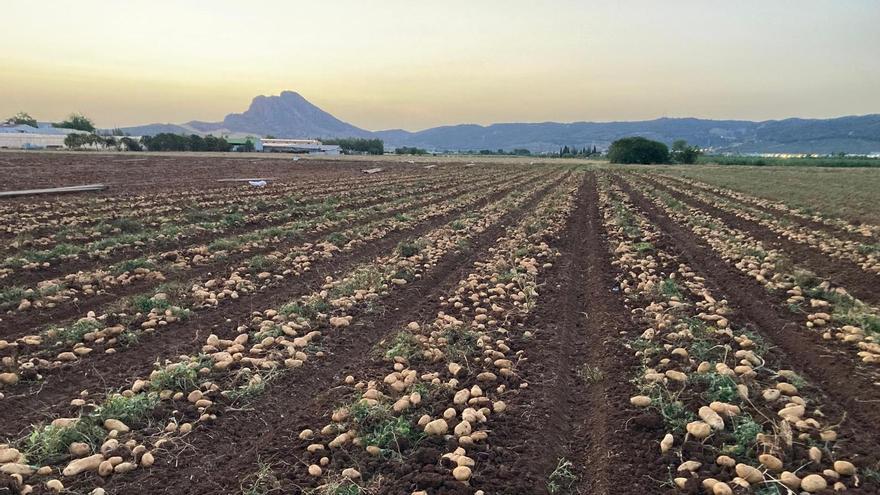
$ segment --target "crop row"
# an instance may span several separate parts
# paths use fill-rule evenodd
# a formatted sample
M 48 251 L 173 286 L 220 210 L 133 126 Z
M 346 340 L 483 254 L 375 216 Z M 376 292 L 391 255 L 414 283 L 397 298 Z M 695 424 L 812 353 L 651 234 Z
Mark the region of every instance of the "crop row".
M 127 194 L 31 201 L 0 205 L 0 225 L 6 226 L 11 223 L 19 223 L 35 228 L 75 224 L 95 218 L 111 217 L 124 213 L 138 216 L 171 212 L 178 208 L 193 204 L 212 206 L 231 204 L 229 200 L 244 202 L 253 199 L 270 198 L 272 192 L 279 194 L 303 193 L 315 190 L 333 190 L 338 186 L 341 191 L 351 185 L 362 184 L 368 187 L 389 183 L 432 178 L 450 173 L 438 174 L 434 172 L 390 176 L 362 177 L 298 180 L 293 183 L 273 183 L 263 188 L 227 186 L 167 192 L 160 197 L 152 194 L 133 195 Z
M 5 258 L 3 264 L 8 274 L 13 267 L 28 270 L 43 269 L 60 260 L 75 260 L 85 256 L 92 258 L 107 258 L 112 252 L 127 248 L 136 248 L 139 252 L 153 245 L 159 246 L 172 244 L 176 245 L 186 240 L 211 235 L 220 235 L 227 231 L 244 231 L 250 226 L 261 226 L 279 224 L 284 225 L 313 210 L 333 207 L 336 202 L 344 202 L 365 205 L 375 202 L 377 197 L 402 197 L 414 191 L 394 185 L 367 189 L 356 188 L 333 195 L 320 193 L 304 199 L 297 196 L 279 199 L 283 209 L 261 213 L 241 211 L 238 206 L 214 211 L 193 208 L 184 214 L 184 218 L 169 219 L 154 229 L 148 229 L 136 222 L 120 220 L 107 225 L 110 230 L 96 232 L 98 239 L 83 244 L 64 242 L 55 245 L 50 249 L 30 249 Z M 419 182 L 415 187 L 427 191 L 438 187 Z M 264 210 L 264 204 L 255 205 L 259 212 Z
M 65 218 L 61 221 L 51 222 L 42 219 L 34 224 L 41 226 L 40 232 L 30 229 L 19 219 L 14 226 L 18 237 L 3 248 L 8 253 L 23 249 L 48 251 L 52 247 L 59 245 L 75 245 L 114 235 L 133 234 L 149 230 L 159 230 L 175 224 L 188 223 L 211 228 L 213 223 L 222 222 L 234 227 L 281 219 L 293 208 L 310 203 L 350 198 L 360 192 L 373 191 L 373 197 L 379 197 L 409 188 L 428 185 L 429 181 L 421 176 L 392 177 L 384 182 L 371 182 L 339 181 L 322 188 L 303 189 L 302 185 L 278 185 L 259 189 L 259 195 L 249 194 L 242 197 L 247 191 L 231 190 L 221 198 L 213 201 L 200 200 L 185 204 L 162 203 L 154 208 L 140 208 L 124 214 L 114 210 L 105 215 L 94 215 L 79 213 L 73 218 Z M 438 174 L 430 183 L 434 185 L 434 189 L 441 187 L 443 183 L 455 181 L 459 176 L 452 174 Z
M 785 219 L 756 208 L 751 208 L 710 194 L 679 186 L 670 181 L 652 177 L 656 181 L 675 192 L 708 204 L 720 210 L 760 225 L 779 235 L 792 241 L 812 247 L 834 258 L 850 261 L 858 265 L 864 271 L 875 275 L 880 274 L 880 245 L 850 240 L 841 239 L 828 232 L 798 225 Z
M 664 175 L 666 179 L 674 180 L 680 184 L 684 183 L 689 187 L 709 192 L 736 200 L 742 204 L 748 204 L 757 207 L 781 213 L 808 222 L 814 222 L 852 234 L 856 234 L 866 238 L 873 238 L 875 242 L 880 239 L 880 226 L 863 223 L 855 225 L 842 219 L 823 214 L 817 211 L 808 210 L 804 208 L 794 208 L 782 202 L 753 196 L 737 191 L 712 185 L 689 178 L 685 182 L 680 179 Z
M 381 342 L 362 375 L 347 375 L 340 386 L 345 390 L 336 406 L 325 412 L 325 424 L 302 430 L 290 455 L 301 460 L 292 473 L 294 486 L 314 486 L 314 493 L 365 493 L 369 490 L 427 494 L 431 487 L 478 483 L 471 479 L 479 461 L 490 451 L 493 417 L 504 413 L 507 408 L 504 398 L 515 397 L 518 389 L 528 386 L 517 375 L 517 365 L 526 358 L 524 350 L 511 348 L 510 335 L 522 333 L 523 322 L 540 300 L 537 290 L 539 275 L 555 262 L 556 252 L 545 240 L 557 237 L 572 209 L 577 177 L 566 186 L 549 195 L 506 236 L 497 240 L 486 259 L 474 263 L 472 270 L 448 294 L 439 298 L 436 317 L 430 322 L 411 321 Z M 394 466 L 414 462 L 414 473 L 430 468 L 428 479 L 392 480 L 401 473 Z M 436 447 L 436 457 L 415 459 L 417 449 L 423 451 Z
M 633 350 L 643 363 L 643 370 L 634 379 L 642 394 L 630 398 L 633 405 L 654 411 L 661 417 L 666 431 L 659 443 L 659 454 L 671 465 L 673 486 L 692 493 L 701 490 L 718 495 L 732 494 L 735 490 L 750 489 L 757 493 L 789 494 L 802 492 L 815 493 L 831 487 L 838 491 L 865 483 L 851 459 L 847 459 L 846 442 L 838 442 L 838 425 L 822 413 L 822 399 L 801 376 L 790 370 L 774 368 L 762 335 L 745 330 L 733 316 L 735 309 L 708 289 L 704 278 L 663 248 L 659 231 L 636 210 L 622 190 L 604 181 L 600 193 L 606 229 L 613 247 L 614 264 L 620 269 L 619 288 L 631 304 L 634 318 L 645 330 L 632 343 Z
M 340 254 L 354 251 L 364 244 L 388 236 L 391 232 L 407 230 L 418 224 L 472 205 L 487 193 L 492 194 L 495 187 L 508 189 L 522 184 L 514 183 L 480 189 L 453 200 L 428 205 L 397 216 L 383 218 L 346 230 L 335 230 L 339 225 L 325 226 L 334 231 L 316 243 L 307 243 L 294 246 L 287 252 L 268 256 L 258 255 L 230 268 L 227 274 L 194 280 L 183 286 L 176 287 L 164 285 L 153 290 L 130 298 L 122 304 L 114 303 L 109 312 L 99 316 L 92 312 L 63 326 L 52 325 L 39 335 L 26 335 L 11 343 L 5 343 L 3 351 L 9 355 L 4 361 L 5 371 L 32 380 L 40 378 L 40 373 L 49 370 L 57 370 L 68 363 L 79 361 L 89 355 L 97 348 L 103 348 L 104 352 L 115 352 L 116 347 L 136 345 L 141 334 L 159 330 L 168 331 L 168 325 L 178 324 L 205 308 L 213 308 L 222 303 L 232 303 L 244 295 L 265 292 L 310 270 L 314 262 L 325 262 Z M 414 248 L 403 246 L 404 250 Z
M 242 235 L 219 237 L 206 244 L 199 244 L 186 248 L 123 260 L 109 267 L 71 273 L 64 276 L 40 281 L 33 288 L 14 286 L 6 288 L 0 298 L 0 306 L 22 310 L 53 308 L 67 301 L 78 302 L 81 298 L 100 295 L 116 287 L 127 286 L 142 280 L 164 281 L 167 273 L 178 279 L 182 273 L 196 267 L 205 268 L 217 263 L 232 260 L 242 253 L 256 255 L 261 253 L 283 249 L 283 245 L 312 233 L 343 228 L 347 225 L 362 221 L 370 215 L 381 215 L 396 211 L 405 212 L 410 205 L 425 204 L 482 187 L 493 187 L 499 180 L 483 181 L 477 180 L 462 186 L 452 187 L 440 192 L 424 192 L 419 189 L 407 189 L 367 208 L 350 203 L 321 204 L 303 210 L 303 217 L 290 224 L 261 228 Z M 341 245 L 349 239 L 341 234 L 333 237 L 336 243 Z
M 272 380 L 287 370 L 301 367 L 305 361 L 323 356 L 322 340 L 342 338 L 356 315 L 381 310 L 381 301 L 398 288 L 422 276 L 436 265 L 439 258 L 457 249 L 470 238 L 480 233 L 511 209 L 516 208 L 537 191 L 537 185 L 484 207 L 406 244 L 413 249 L 401 249 L 354 268 L 345 276 L 328 280 L 319 290 L 277 307 L 254 313 L 249 324 L 225 331 L 229 338 L 211 334 L 199 353 L 156 364 L 156 368 L 149 376 L 133 380 L 129 388 L 106 397 L 86 395 L 73 399 L 71 406 L 78 416 L 69 418 L 56 418 L 50 425 L 36 426 L 14 449 L 6 449 L 1 471 L 18 473 L 20 481 L 35 475 L 57 478 L 58 468 L 66 478 L 85 472 L 108 476 L 151 465 L 165 444 L 198 429 L 202 423 L 210 422 L 226 408 L 232 408 L 261 394 Z
M 784 294 L 787 298 L 788 310 L 803 316 L 804 328 L 820 331 L 825 339 L 839 341 L 853 346 L 863 363 L 880 364 L 880 318 L 876 309 L 851 296 L 844 288 L 822 279 L 800 266 L 781 251 L 769 249 L 745 232 L 727 226 L 723 221 L 700 210 L 685 204 L 644 182 L 638 182 L 640 190 L 659 208 L 675 221 L 686 226 L 697 236 L 702 239 L 727 262 L 744 274 L 760 283 L 770 292 Z

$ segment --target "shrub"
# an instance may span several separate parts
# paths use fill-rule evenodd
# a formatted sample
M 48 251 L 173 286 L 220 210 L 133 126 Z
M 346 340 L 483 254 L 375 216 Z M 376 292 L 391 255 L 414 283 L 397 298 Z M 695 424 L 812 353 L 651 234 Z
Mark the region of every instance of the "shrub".
M 669 163 L 669 151 L 667 146 L 660 142 L 654 141 L 641 137 L 629 137 L 617 140 L 612 143 L 608 152 L 608 156 L 611 163 L 632 164 L 648 164 Z

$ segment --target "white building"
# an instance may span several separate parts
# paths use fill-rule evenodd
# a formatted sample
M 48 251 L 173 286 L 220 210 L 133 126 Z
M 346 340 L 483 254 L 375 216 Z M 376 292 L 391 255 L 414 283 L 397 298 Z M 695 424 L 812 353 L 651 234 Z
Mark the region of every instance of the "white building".
M 80 133 L 87 134 L 86 132 L 77 130 L 58 128 L 47 126 L 34 127 L 27 125 L 16 125 L 0 124 L 0 149 L 60 149 L 65 148 L 64 141 L 67 135 L 74 133 Z
M 340 147 L 335 145 L 323 145 L 320 141 L 312 139 L 265 139 L 261 139 L 263 152 L 275 152 L 298 153 L 336 155 L 340 154 Z

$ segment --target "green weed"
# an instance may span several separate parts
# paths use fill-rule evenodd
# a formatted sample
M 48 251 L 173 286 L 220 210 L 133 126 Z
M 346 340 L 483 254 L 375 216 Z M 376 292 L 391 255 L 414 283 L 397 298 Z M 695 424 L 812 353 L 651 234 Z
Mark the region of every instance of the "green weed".
M 556 467 L 553 472 L 549 475 L 547 485 L 547 491 L 552 495 L 569 493 L 578 479 L 573 470 L 573 466 L 572 462 L 564 458 L 559 458 Z
M 98 408 L 94 414 L 101 422 L 107 419 L 116 419 L 131 427 L 137 427 L 144 426 L 147 422 L 159 400 L 158 394 L 154 393 L 143 393 L 133 395 L 129 398 L 119 394 L 113 395 L 107 398 Z
M 366 445 L 373 445 L 385 450 L 395 451 L 399 456 L 401 451 L 414 446 L 423 438 L 424 433 L 415 426 L 412 420 L 408 415 L 394 416 L 389 406 L 385 404 L 369 405 L 359 400 L 349 407 L 349 413 L 352 420 L 357 426 L 357 431 Z
M 40 427 L 35 427 L 29 436 L 25 437 L 21 442 L 22 450 L 30 464 L 47 465 L 59 462 L 69 456 L 68 449 L 70 444 L 74 442 L 82 442 L 94 448 L 100 445 L 107 433 L 105 429 L 90 418 L 84 416 L 70 426 L 59 426 L 47 425 Z

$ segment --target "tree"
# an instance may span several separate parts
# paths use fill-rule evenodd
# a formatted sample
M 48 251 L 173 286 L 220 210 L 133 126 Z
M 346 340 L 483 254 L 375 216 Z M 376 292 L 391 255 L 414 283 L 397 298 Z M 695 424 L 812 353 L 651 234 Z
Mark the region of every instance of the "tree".
M 71 133 L 65 137 L 64 141 L 64 145 L 68 148 L 73 149 L 78 149 L 85 143 L 83 138 L 84 136 L 80 134 L 75 133 Z
M 608 151 L 608 156 L 611 163 L 636 164 L 646 164 L 669 163 L 669 151 L 667 146 L 663 143 L 651 140 L 641 137 L 628 137 L 614 141 L 611 145 Z
M 7 120 L 7 122 L 16 125 L 28 125 L 32 127 L 38 127 L 38 124 L 35 118 L 31 117 L 28 113 L 24 112 L 20 112 L 15 115 Z
M 321 139 L 320 141 L 326 145 L 338 145 L 344 154 L 351 154 L 349 153 L 361 154 L 380 155 L 384 154 L 384 142 L 380 139 L 346 138 L 336 138 L 332 139 Z
M 120 141 L 121 146 L 124 147 L 125 150 L 138 152 L 143 150 L 141 143 L 134 139 L 130 137 L 126 136 L 121 138 Z
M 90 132 L 94 132 L 96 129 L 92 120 L 81 114 L 74 113 L 69 116 L 67 120 L 53 124 L 53 127 L 60 128 L 65 128 L 85 131 Z
M 670 155 L 671 160 L 676 163 L 685 164 L 691 164 L 696 163 L 697 159 L 701 153 L 697 147 L 693 146 L 689 146 L 685 140 L 681 139 L 674 141 Z
M 395 154 L 402 155 L 402 154 L 417 155 L 426 155 L 427 153 L 426 149 L 422 149 L 415 147 L 399 147 L 395 149 Z

